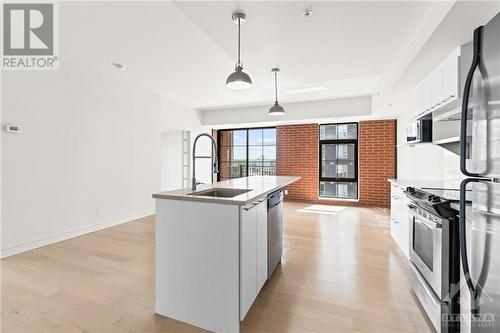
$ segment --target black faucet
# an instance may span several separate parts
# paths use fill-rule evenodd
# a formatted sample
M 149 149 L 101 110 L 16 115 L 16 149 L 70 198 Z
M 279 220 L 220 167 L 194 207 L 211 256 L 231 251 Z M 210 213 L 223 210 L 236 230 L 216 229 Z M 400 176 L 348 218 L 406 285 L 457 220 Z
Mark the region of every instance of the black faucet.
M 214 139 L 209 133 L 203 133 L 198 135 L 195 139 L 193 144 L 192 161 L 192 181 L 191 190 L 195 190 L 198 183 L 196 179 L 195 172 L 195 165 L 196 159 L 201 158 L 210 158 L 212 161 L 212 167 L 211 180 L 213 184 L 213 173 L 219 173 L 218 163 L 217 150 L 217 145 Z M 212 141 L 213 150 L 210 156 L 196 156 L 196 146 L 198 139 L 203 136 L 207 137 Z M 213 156 L 215 151 L 215 157 Z

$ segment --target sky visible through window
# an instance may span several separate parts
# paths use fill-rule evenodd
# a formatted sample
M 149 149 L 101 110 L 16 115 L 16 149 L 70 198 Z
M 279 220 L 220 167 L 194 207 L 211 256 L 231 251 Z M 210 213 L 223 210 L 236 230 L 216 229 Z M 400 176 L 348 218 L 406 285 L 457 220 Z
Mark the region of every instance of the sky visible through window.
M 221 163 L 220 167 L 224 170 L 224 177 L 229 178 L 234 178 L 257 175 L 275 175 L 276 171 L 276 128 L 249 128 L 251 129 L 220 130 L 220 136 L 229 139 L 223 140 L 220 148 L 220 152 L 223 156 L 219 156 Z

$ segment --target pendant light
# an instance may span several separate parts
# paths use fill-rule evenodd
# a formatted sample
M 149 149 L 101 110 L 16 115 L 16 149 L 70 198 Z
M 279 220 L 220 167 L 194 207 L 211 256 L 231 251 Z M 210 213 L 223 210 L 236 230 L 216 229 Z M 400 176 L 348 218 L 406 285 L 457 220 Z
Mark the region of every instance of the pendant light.
M 247 73 L 243 72 L 243 68 L 242 64 L 240 60 L 240 30 L 241 24 L 245 22 L 246 16 L 244 13 L 237 13 L 232 14 L 233 21 L 238 25 L 238 39 L 237 58 L 237 62 L 235 67 L 235 71 L 229 75 L 226 82 L 226 86 L 231 89 L 246 89 L 251 87 L 252 83 L 251 79 Z
M 278 115 L 284 115 L 285 113 L 285 111 L 283 107 L 278 104 L 277 93 L 277 73 L 281 70 L 278 68 L 272 68 L 272 70 L 270 71 L 274 72 L 275 78 L 275 102 L 273 106 L 269 109 L 269 115 L 277 116 Z

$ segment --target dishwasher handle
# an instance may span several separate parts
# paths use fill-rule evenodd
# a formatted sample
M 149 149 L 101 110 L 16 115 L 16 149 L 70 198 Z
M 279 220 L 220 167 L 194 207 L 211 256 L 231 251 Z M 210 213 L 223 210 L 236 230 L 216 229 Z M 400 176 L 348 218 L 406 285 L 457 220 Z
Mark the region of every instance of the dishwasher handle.
M 267 196 L 267 204 L 268 210 L 273 209 L 271 208 L 275 207 L 281 203 L 283 199 L 283 190 L 279 190 L 272 193 Z

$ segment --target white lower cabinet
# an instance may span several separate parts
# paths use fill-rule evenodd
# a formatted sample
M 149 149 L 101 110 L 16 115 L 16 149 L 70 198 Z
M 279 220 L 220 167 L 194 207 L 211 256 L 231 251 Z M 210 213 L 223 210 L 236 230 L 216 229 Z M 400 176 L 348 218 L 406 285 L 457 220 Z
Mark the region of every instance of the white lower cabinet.
M 265 199 L 262 199 L 257 203 L 241 207 L 240 230 L 240 320 L 243 320 L 264 284 L 267 279 L 267 203 Z
M 264 284 L 267 280 L 268 276 L 268 254 L 267 245 L 268 247 L 267 238 L 268 234 L 267 223 L 267 201 L 262 201 L 257 207 L 257 293 L 259 293 Z
M 391 235 L 392 237 L 401 249 L 406 256 L 409 257 L 409 213 L 407 204 L 409 200 L 403 192 L 403 187 L 397 184 L 392 183 L 391 188 Z

